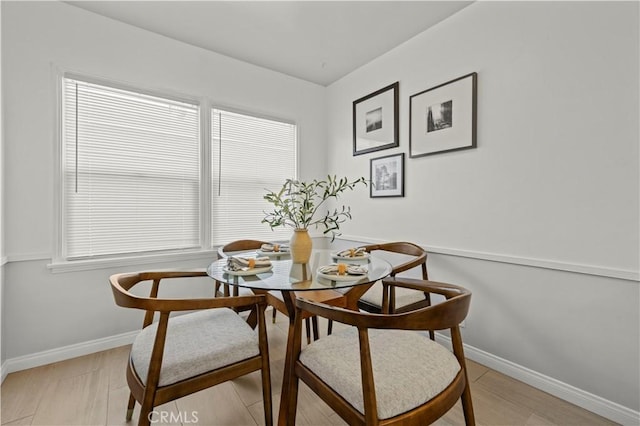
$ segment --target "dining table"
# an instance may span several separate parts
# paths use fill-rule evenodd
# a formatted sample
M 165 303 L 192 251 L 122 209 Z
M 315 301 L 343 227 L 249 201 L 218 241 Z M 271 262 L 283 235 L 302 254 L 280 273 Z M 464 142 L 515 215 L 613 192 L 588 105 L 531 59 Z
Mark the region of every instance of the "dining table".
M 294 333 L 297 311 L 295 307 L 296 294 L 303 292 L 328 290 L 337 291 L 347 296 L 346 309 L 357 310 L 357 301 L 375 282 L 388 276 L 393 268 L 388 261 L 368 253 L 360 258 L 341 257 L 339 251 L 324 248 L 313 249 L 308 263 L 294 263 L 288 253 L 264 253 L 257 250 L 231 253 L 227 256 L 239 256 L 247 259 L 267 256 L 271 259 L 269 267 L 253 268 L 247 270 L 233 271 L 228 268 L 228 258 L 219 259 L 211 263 L 207 269 L 207 273 L 211 278 L 228 285 L 248 288 L 257 291 L 280 291 L 288 312 L 289 324 L 282 390 L 278 420 L 278 425 L 286 425 L 291 407 L 288 393 L 293 376 L 293 368 L 295 361 L 293 357 Z M 324 267 L 336 265 L 339 263 L 361 267 L 358 275 L 327 273 Z

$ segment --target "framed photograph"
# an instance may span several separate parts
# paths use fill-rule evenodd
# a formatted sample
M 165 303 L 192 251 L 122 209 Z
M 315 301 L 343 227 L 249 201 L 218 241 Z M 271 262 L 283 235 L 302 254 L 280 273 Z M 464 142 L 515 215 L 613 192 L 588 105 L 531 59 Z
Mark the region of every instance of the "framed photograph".
M 410 132 L 409 136 L 410 156 L 412 158 L 444 152 L 472 148 L 476 148 L 476 117 L 477 95 L 477 73 L 474 72 L 413 95 L 410 98 Z
M 385 197 L 404 197 L 404 161 L 405 153 L 370 159 L 370 177 L 371 181 L 370 192 L 370 198 Z
M 398 113 L 398 92 L 399 82 L 392 84 L 353 102 L 353 156 L 399 146 Z

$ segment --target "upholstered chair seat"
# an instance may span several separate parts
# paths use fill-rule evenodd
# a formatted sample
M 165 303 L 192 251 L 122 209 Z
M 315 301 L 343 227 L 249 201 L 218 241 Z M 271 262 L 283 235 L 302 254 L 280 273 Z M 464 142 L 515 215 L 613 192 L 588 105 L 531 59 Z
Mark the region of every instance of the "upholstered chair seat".
M 231 309 L 225 308 L 198 312 L 169 318 L 163 359 L 158 386 L 165 386 L 256 356 L 260 354 L 258 335 L 240 316 Z M 153 323 L 141 331 L 132 345 L 131 354 L 134 369 L 142 381 L 146 383 L 148 370 L 157 329 L 157 323 Z
M 395 330 L 369 330 L 369 340 L 377 403 L 378 419 L 387 419 L 408 411 L 424 404 L 440 393 L 452 383 L 461 368 L 454 354 L 439 344 L 429 339 L 428 334 L 415 331 Z M 301 350 L 299 361 L 309 369 L 355 408 L 364 415 L 364 408 L 360 362 L 360 354 L 357 329 L 353 327 L 314 342 Z

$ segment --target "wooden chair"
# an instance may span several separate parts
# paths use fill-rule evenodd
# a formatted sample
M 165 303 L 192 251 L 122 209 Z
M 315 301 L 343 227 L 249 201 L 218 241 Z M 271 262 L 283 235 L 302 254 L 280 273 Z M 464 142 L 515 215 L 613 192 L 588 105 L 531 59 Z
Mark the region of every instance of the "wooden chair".
M 419 246 L 408 242 L 393 242 L 381 244 L 374 244 L 362 246 L 368 253 L 379 251 L 400 255 L 401 260 L 394 264 L 390 276 L 394 277 L 399 274 L 419 267 L 422 280 L 429 280 L 426 266 L 427 252 Z M 376 282 L 371 287 L 357 286 L 347 290 L 345 294 L 348 299 L 348 306 L 352 309 L 358 309 L 373 313 L 382 313 L 383 299 L 383 286 L 381 282 Z M 430 306 L 431 302 L 429 293 L 403 288 L 390 288 L 388 313 L 398 313 L 410 311 L 422 307 Z M 332 328 L 332 321 L 329 321 L 329 335 Z M 433 341 L 435 335 L 432 330 L 430 336 Z
M 228 257 L 227 253 L 232 252 L 236 252 L 260 249 L 263 244 L 267 242 L 256 240 L 237 240 L 220 247 L 217 252 L 217 259 L 222 259 Z M 222 291 L 220 290 L 221 286 L 221 282 L 215 281 L 215 292 L 216 296 L 221 295 L 228 296 L 249 295 L 254 294 L 250 289 L 238 286 L 230 286 L 227 284 L 222 284 Z M 228 288 L 232 287 L 232 289 Z
M 288 311 L 280 291 L 266 291 L 252 290 L 245 288 L 238 288 L 238 286 L 233 286 L 232 295 L 257 293 L 266 295 L 267 304 L 273 306 L 272 316 L 272 320 L 275 324 L 276 316 L 278 311 L 288 316 Z M 341 293 L 331 290 L 322 290 L 318 291 L 307 291 L 303 292 L 306 297 L 316 301 L 334 306 L 346 306 L 346 297 Z M 239 251 L 256 250 L 267 242 L 256 240 L 238 240 L 229 243 L 219 248 L 218 253 L 218 260 L 227 257 L 227 253 Z M 306 313 L 304 314 L 307 342 L 311 342 L 312 330 L 314 340 L 319 337 L 317 318 Z M 229 296 L 230 292 L 228 285 L 223 284 L 224 288 L 224 294 Z M 219 283 L 216 284 L 216 293 L 219 294 Z M 297 295 L 302 292 L 296 292 Z
M 136 400 L 142 406 L 137 425 L 149 425 L 154 407 L 204 389 L 258 370 L 262 373 L 263 400 L 266 425 L 272 425 L 272 405 L 268 347 L 264 312 L 266 303 L 265 296 L 257 295 L 234 297 L 180 299 L 158 297 L 160 282 L 177 278 L 207 277 L 206 271 L 166 271 L 116 274 L 109 278 L 116 304 L 122 307 L 145 310 L 143 328 L 133 343 L 126 373 L 130 394 L 126 419 L 131 420 Z M 249 307 L 257 310 L 258 334 L 231 308 Z M 152 282 L 149 297 L 134 295 L 130 291 L 137 283 Z M 197 311 L 181 315 L 170 317 L 171 312 Z M 159 312 L 159 321 L 153 322 L 155 312 Z
M 293 371 L 285 396 L 288 409 L 286 423 L 295 424 L 299 380 L 303 381 L 349 425 L 397 425 L 414 426 L 430 424 L 450 410 L 460 397 L 467 426 L 475 424 L 473 409 L 459 325 L 467 315 L 472 294 L 464 288 L 447 284 L 407 278 L 388 278 L 383 280 L 383 291 L 388 292 L 392 286 L 443 295 L 445 300 L 434 305 L 407 312 L 392 314 L 374 314 L 333 307 L 300 298 L 296 302 L 296 308 L 352 326 L 312 343 L 301 350 L 301 324 L 299 318 L 294 326 L 290 358 L 293 364 L 285 367 Z M 454 353 L 427 337 L 424 331 L 450 329 Z
M 419 246 L 408 242 L 393 242 L 389 243 L 366 245 L 362 247 L 369 253 L 380 251 L 402 255 L 402 259 L 400 263 L 394 264 L 390 276 L 392 277 L 415 268 L 420 268 L 421 275 L 421 279 L 428 280 L 428 275 L 426 266 L 427 256 L 427 252 Z M 430 305 L 430 296 L 427 292 L 422 292 L 401 288 L 398 289 L 392 288 L 389 295 L 389 312 L 401 313 Z M 382 313 L 383 300 L 382 282 L 378 282 L 362 295 L 358 301 L 358 308 L 373 313 Z M 410 255 L 412 258 L 405 258 Z

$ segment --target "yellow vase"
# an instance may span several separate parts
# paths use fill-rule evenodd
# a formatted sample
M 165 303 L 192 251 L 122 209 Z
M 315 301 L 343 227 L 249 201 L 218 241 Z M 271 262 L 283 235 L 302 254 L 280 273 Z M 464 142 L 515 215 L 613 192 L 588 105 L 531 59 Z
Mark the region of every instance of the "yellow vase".
M 293 263 L 302 264 L 307 264 L 309 261 L 312 249 L 312 241 L 308 233 L 308 229 L 294 229 L 294 233 L 290 240 L 290 250 L 292 258 Z

